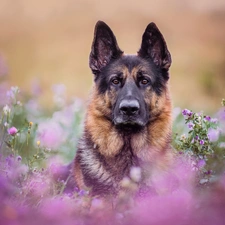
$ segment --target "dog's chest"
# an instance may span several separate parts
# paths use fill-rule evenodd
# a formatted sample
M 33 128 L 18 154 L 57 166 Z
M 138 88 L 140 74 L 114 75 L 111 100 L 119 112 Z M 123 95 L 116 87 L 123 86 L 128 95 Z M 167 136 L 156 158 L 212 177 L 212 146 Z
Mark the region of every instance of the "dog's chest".
M 121 150 L 119 154 L 114 157 L 110 158 L 111 159 L 106 159 L 106 168 L 112 175 L 115 179 L 117 181 L 121 181 L 124 177 L 128 176 L 129 178 L 131 168 L 133 167 L 137 167 L 139 166 L 139 162 L 138 158 L 134 155 L 130 146 L 127 146 L 122 149 Z

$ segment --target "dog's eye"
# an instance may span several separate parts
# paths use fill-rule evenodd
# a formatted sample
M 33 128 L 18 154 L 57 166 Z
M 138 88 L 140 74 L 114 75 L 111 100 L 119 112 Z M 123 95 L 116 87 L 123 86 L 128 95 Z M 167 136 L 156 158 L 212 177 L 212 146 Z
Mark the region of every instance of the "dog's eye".
M 115 78 L 114 80 L 113 78 L 111 82 L 115 85 L 121 84 L 120 83 L 120 81 L 119 80 Z
M 142 85 L 145 85 L 149 83 L 149 81 L 148 80 L 143 78 L 140 82 Z

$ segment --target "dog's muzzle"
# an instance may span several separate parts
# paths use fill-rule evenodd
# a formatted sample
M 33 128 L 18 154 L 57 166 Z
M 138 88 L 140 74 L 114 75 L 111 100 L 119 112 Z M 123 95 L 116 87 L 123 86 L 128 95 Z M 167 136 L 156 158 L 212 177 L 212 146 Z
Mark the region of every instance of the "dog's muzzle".
M 134 98 L 126 98 L 122 99 L 114 110 L 114 118 L 113 120 L 115 125 L 119 128 L 123 130 L 130 129 L 135 129 L 139 127 L 139 128 L 145 126 L 145 122 L 144 122 L 142 113 L 141 112 L 141 106 L 138 100 Z

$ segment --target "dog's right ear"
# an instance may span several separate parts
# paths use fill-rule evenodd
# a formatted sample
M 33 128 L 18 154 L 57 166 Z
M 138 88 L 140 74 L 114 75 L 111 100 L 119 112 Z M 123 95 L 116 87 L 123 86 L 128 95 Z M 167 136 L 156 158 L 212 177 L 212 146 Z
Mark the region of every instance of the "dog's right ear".
M 139 49 L 138 54 L 140 57 L 147 58 L 151 58 L 154 63 L 159 67 L 167 71 L 168 71 L 169 68 L 171 64 L 171 56 L 169 52 L 165 41 L 163 36 L 156 25 L 154 23 L 150 23 L 147 27 L 142 37 L 142 42 L 140 50 Z
M 120 49 L 118 45 L 115 37 L 112 31 L 109 27 L 108 25 L 101 21 L 98 21 L 95 27 L 94 38 L 92 45 L 89 61 L 89 65 L 92 71 L 96 76 L 101 72 L 102 68 L 106 66 L 110 61 L 111 59 L 115 59 L 122 55 L 123 53 Z

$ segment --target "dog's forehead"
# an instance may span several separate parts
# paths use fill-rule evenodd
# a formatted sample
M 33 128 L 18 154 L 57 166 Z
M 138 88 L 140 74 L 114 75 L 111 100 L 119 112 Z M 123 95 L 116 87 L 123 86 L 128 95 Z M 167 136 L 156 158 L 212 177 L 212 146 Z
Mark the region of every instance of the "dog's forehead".
M 110 72 L 114 74 L 121 73 L 125 76 L 131 76 L 135 78 L 137 75 L 139 71 L 149 75 L 149 76 L 154 75 L 154 69 L 155 71 L 154 65 L 150 63 L 146 60 L 136 55 L 124 55 L 117 60 L 114 63 L 111 67 L 110 70 Z

